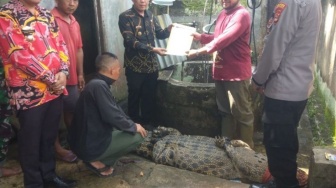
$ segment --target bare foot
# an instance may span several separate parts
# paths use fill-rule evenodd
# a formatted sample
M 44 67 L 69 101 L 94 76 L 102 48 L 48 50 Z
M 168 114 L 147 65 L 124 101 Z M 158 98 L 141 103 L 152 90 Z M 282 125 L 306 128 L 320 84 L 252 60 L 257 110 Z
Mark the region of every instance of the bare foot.
M 6 167 L 0 167 L 0 177 L 7 177 L 19 174 L 22 172 L 22 169 L 19 167 L 8 168 Z

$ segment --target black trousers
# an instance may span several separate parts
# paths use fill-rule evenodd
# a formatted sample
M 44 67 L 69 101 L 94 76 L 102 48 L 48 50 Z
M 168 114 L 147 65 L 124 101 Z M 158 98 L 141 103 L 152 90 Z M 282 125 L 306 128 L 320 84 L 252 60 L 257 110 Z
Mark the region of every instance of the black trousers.
M 20 129 L 18 134 L 19 158 L 24 175 L 24 184 L 25 188 L 43 188 L 43 180 L 48 180 L 52 179 L 56 176 L 55 169 L 56 162 L 54 145 L 58 131 L 62 109 L 62 100 L 60 96 L 59 98 L 53 100 L 42 105 L 25 110 L 20 110 L 17 114 L 20 124 Z
M 150 73 L 138 73 L 126 68 L 125 72 L 127 81 L 128 89 L 128 114 L 133 121 L 144 124 L 151 123 L 155 121 L 156 95 L 157 84 L 158 72 Z
M 264 143 L 268 160 L 269 169 L 276 182 L 277 188 L 294 188 L 298 187 L 298 181 L 296 177 L 297 167 L 296 159 L 299 147 L 297 132 L 297 128 L 302 114 L 308 100 L 300 101 L 288 101 L 278 100 L 266 97 L 265 96 L 264 105 L 264 110 L 262 120 L 264 128 Z

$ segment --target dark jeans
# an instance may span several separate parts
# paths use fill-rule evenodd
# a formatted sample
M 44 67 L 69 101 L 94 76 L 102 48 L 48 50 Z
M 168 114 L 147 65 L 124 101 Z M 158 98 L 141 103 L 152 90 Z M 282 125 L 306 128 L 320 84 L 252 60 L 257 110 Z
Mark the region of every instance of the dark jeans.
M 126 68 L 125 74 L 126 74 L 128 89 L 128 114 L 133 121 L 140 123 L 146 124 L 155 121 L 156 93 L 157 84 L 158 72 L 150 73 L 138 73 Z
M 20 124 L 20 129 L 18 135 L 19 153 L 19 157 L 24 176 L 24 184 L 25 188 L 36 188 L 43 187 L 43 180 L 49 180 L 55 177 L 55 164 L 56 166 L 54 144 L 57 136 L 62 109 L 62 99 L 60 97 L 41 105 L 25 110 L 20 110 L 17 114 Z
M 268 159 L 269 170 L 276 181 L 277 188 L 281 188 L 298 187 L 298 181 L 296 177 L 297 167 L 296 159 L 299 147 L 297 132 L 297 128 L 302 114 L 308 100 L 300 101 L 288 101 L 278 100 L 266 97 L 265 96 L 264 105 L 264 110 L 262 120 L 264 127 L 264 139 L 263 141 L 265 146 Z

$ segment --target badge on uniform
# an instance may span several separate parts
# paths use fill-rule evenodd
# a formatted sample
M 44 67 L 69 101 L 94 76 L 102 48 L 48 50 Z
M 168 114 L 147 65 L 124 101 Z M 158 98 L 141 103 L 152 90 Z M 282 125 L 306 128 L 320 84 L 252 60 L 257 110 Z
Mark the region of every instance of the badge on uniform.
M 277 4 L 274 10 L 274 25 L 278 22 L 282 13 L 286 7 L 287 6 L 286 4 L 281 2 L 282 3 Z
M 275 6 L 274 11 L 271 18 L 268 20 L 267 27 L 267 33 L 268 35 L 271 31 L 274 24 L 275 26 L 277 22 L 278 22 L 283 11 L 286 7 L 287 5 L 281 2 L 282 3 L 279 3 Z

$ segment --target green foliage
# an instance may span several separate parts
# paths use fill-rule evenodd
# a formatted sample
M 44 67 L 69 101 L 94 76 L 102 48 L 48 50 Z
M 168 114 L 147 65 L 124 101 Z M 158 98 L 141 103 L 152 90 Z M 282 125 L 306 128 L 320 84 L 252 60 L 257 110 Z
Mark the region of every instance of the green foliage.
M 204 9 L 205 9 L 205 13 L 206 15 L 210 15 L 211 13 L 211 7 L 213 3 L 214 0 L 207 0 L 209 1 L 203 0 L 183 0 L 182 2 L 184 6 L 185 10 L 186 13 L 190 15 L 201 15 L 204 13 Z M 221 10 L 221 6 L 218 6 L 218 3 L 216 7 L 216 5 L 213 6 L 212 15 L 214 12 L 218 12 Z
M 212 14 L 220 12 L 222 10 L 222 6 L 219 0 L 217 4 L 214 4 L 213 8 L 211 11 L 211 7 L 215 1 L 216 0 L 182 0 L 182 2 L 184 6 L 186 14 L 193 15 L 202 15 L 204 12 L 205 10 L 205 15 L 210 15 L 212 10 Z M 247 0 L 241 0 L 240 3 L 242 5 L 245 7 L 247 7 Z
M 184 0 L 183 3 L 184 6 L 186 11 L 187 12 L 192 15 L 196 13 L 202 12 L 204 8 L 204 2 L 206 1 L 200 0 Z
M 205 15 L 211 15 L 209 14 L 215 15 L 217 14 L 223 9 L 221 4 L 219 0 L 217 4 L 214 4 L 215 0 L 181 0 L 183 8 L 184 8 L 184 14 L 194 16 L 200 16 L 204 14 L 205 12 Z M 151 3 L 149 8 L 153 11 L 155 6 L 157 14 L 167 13 L 167 6 L 156 5 Z M 240 3 L 242 6 L 247 7 L 247 0 L 241 0 Z M 170 7 L 170 9 L 174 9 L 174 5 L 173 7 Z
M 0 6 L 1 6 L 8 2 L 10 0 L 0 0 Z
M 312 128 L 313 140 L 315 146 L 332 146 L 330 145 L 336 146 L 336 120 L 333 116 L 330 110 L 326 107 L 325 100 L 323 96 L 318 87 L 318 83 L 315 83 L 315 89 L 310 97 L 308 101 L 307 107 L 310 123 Z

